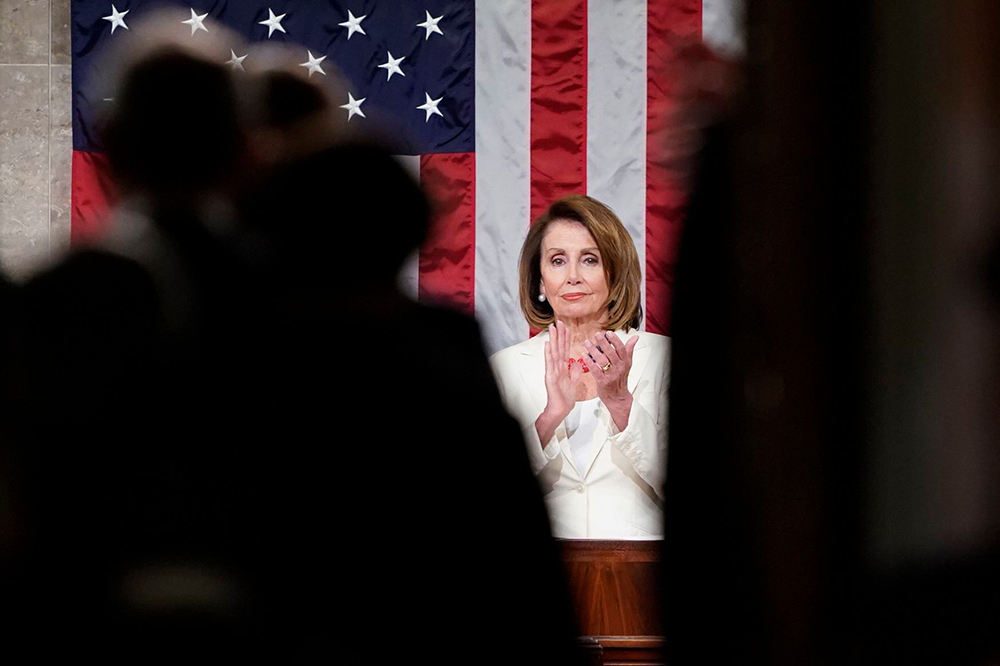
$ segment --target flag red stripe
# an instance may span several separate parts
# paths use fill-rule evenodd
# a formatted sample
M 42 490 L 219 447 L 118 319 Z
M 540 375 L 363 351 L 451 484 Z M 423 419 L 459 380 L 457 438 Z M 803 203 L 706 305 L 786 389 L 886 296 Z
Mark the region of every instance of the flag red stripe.
M 587 0 L 571 0 L 556 2 L 549 0 L 532 0 L 531 34 L 530 183 L 530 213 L 532 221 L 545 210 L 551 202 L 569 193 L 586 193 L 587 80 Z
M 682 176 L 684 169 L 670 168 L 670 156 L 666 154 L 668 124 L 673 119 L 679 70 L 671 60 L 671 56 L 678 48 L 700 38 L 701 28 L 701 0 L 649 0 L 647 8 L 647 129 L 646 196 L 646 331 L 669 335 L 673 280 L 684 206 L 686 201 L 686 184 Z
M 115 189 L 111 179 L 107 158 L 104 154 L 73 150 L 72 158 L 71 240 L 73 244 L 89 241 L 97 235 L 103 227 L 109 210 L 116 199 Z
M 445 303 L 470 315 L 474 315 L 475 272 L 475 153 L 424 154 L 420 162 L 420 182 L 432 203 L 433 209 L 431 233 L 420 251 L 419 262 L 418 292 L 420 301 Z

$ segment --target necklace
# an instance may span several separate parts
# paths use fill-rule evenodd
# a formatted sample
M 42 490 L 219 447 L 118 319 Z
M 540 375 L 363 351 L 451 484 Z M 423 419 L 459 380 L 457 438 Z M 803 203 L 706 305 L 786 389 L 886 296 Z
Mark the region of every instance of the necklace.
M 579 359 L 571 358 L 567 360 L 570 366 L 574 363 L 580 363 L 582 367 L 584 373 L 589 372 L 589 368 L 582 358 Z

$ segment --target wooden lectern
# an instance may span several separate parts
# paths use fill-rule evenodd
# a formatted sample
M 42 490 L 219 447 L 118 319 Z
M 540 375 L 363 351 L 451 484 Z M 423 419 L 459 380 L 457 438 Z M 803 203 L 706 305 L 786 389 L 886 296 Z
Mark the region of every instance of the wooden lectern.
M 574 540 L 559 540 L 560 546 L 584 647 L 592 663 L 614 666 L 665 664 L 658 600 L 657 564 L 662 541 Z

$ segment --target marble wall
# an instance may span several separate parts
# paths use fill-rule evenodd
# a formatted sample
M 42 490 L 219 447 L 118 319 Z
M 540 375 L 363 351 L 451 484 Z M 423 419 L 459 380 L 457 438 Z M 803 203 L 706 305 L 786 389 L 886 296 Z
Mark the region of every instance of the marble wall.
M 70 16 L 70 0 L 0 0 L 0 264 L 6 272 L 16 277 L 24 277 L 64 250 L 69 244 L 71 159 L 72 153 Z

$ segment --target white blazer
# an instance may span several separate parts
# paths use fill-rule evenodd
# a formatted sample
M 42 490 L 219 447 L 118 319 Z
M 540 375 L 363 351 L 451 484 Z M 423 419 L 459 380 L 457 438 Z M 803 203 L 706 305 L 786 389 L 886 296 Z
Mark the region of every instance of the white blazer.
M 663 538 L 662 496 L 665 475 L 670 339 L 664 336 L 632 330 L 615 332 L 623 342 L 634 334 L 641 336 L 635 347 L 627 385 L 634 399 L 626 429 L 620 432 L 605 405 L 600 405 L 592 458 L 586 469 L 577 469 L 567 439 L 565 424 L 559 424 L 551 440 L 542 446 L 534 424 L 548 402 L 544 381 L 544 344 L 550 336 L 546 330 L 526 341 L 497 352 L 490 360 L 502 397 L 509 412 L 520 423 L 532 467 L 545 494 L 554 536 L 561 538 L 620 539 Z

